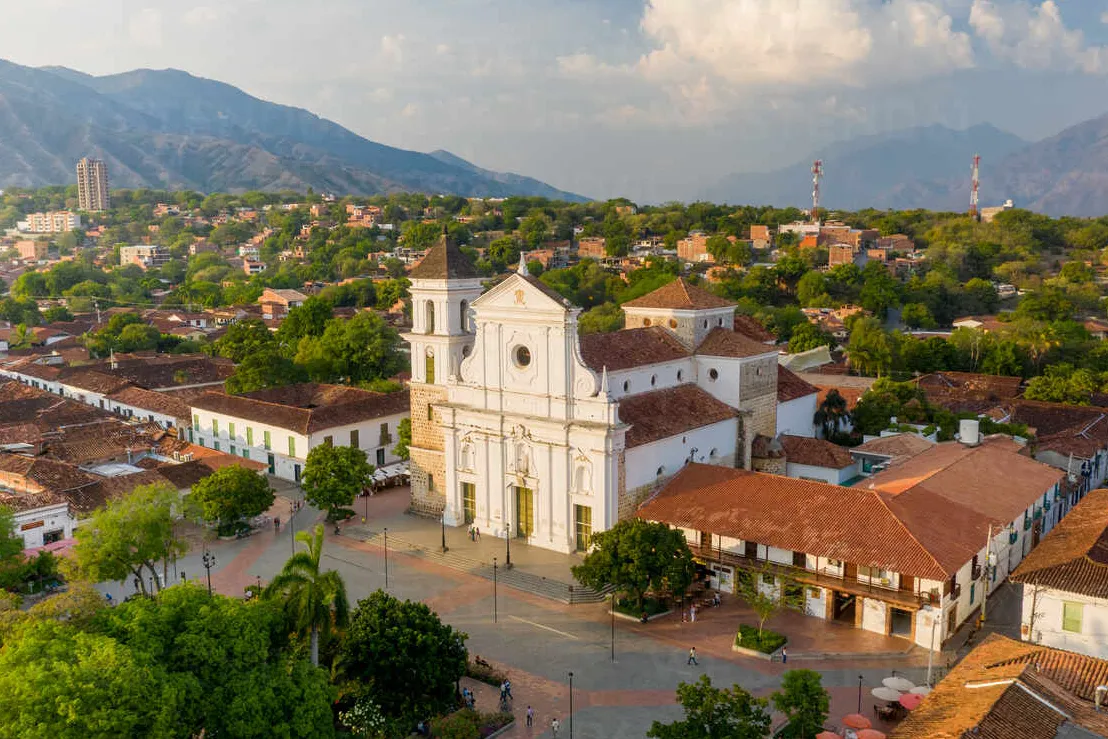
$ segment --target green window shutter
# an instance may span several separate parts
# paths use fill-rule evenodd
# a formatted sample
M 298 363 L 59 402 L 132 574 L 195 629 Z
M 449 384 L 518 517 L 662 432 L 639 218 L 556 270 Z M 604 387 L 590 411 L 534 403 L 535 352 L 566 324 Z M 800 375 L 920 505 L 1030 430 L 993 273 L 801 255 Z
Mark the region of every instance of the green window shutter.
M 264 447 L 267 451 L 271 449 L 271 432 L 267 430 L 263 431 Z
M 296 457 L 295 444 L 295 438 L 289 435 L 288 442 L 288 453 L 290 457 Z
M 1082 633 L 1083 609 L 1083 604 L 1074 602 L 1063 602 L 1063 618 L 1062 629 L 1067 632 L 1078 633 Z
M 246 440 L 248 447 L 253 445 L 253 428 L 248 426 L 246 429 Z

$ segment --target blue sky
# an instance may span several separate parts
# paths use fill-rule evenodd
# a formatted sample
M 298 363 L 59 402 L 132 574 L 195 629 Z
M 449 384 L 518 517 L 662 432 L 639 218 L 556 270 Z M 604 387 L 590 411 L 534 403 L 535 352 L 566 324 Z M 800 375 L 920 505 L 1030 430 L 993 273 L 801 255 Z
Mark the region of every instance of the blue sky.
M 523 173 L 596 197 L 623 195 L 642 201 L 694 198 L 699 190 L 729 172 L 769 170 L 803 158 L 815 147 L 852 136 L 934 123 L 960 128 L 987 121 L 1029 139 L 1042 138 L 1084 119 L 1108 113 L 1108 0 L 317 0 L 118 0 L 109 4 L 72 0 L 0 0 L 5 22 L 0 28 L 0 56 L 27 65 L 61 64 L 98 75 L 140 67 L 175 68 L 228 82 L 268 100 L 304 107 L 382 143 L 422 150 L 444 148 L 486 167 Z M 48 28 L 50 43 L 29 29 Z

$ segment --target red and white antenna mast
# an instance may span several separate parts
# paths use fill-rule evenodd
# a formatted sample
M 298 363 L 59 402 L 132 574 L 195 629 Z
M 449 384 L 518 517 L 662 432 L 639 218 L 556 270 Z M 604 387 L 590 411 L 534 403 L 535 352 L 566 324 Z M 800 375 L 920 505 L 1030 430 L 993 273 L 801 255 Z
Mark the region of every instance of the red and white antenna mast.
M 979 206 L 980 164 L 981 159 L 980 155 L 974 155 L 973 159 L 971 197 L 970 204 L 970 216 L 975 219 L 979 219 Z
M 814 222 L 818 222 L 818 213 L 820 205 L 820 192 L 821 182 L 823 175 L 823 164 L 822 160 L 816 160 L 812 166 L 813 184 L 812 199 L 813 203 L 812 208 L 811 217 Z

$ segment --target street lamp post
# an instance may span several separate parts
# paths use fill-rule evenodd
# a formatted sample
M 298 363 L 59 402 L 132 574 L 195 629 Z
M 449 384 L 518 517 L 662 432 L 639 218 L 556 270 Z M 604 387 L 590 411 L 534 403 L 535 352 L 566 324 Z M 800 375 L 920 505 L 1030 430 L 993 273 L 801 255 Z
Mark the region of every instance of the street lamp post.
M 441 545 L 442 551 L 444 554 L 449 550 L 446 543 L 445 522 L 445 508 L 441 517 L 441 528 L 442 534 Z
M 614 659 L 615 655 L 614 650 L 615 624 L 615 612 L 616 596 L 614 592 L 611 597 L 611 638 L 610 642 L 611 646 L 611 660 L 614 664 Z
M 493 560 L 493 567 L 494 599 L 494 623 L 496 623 L 498 619 L 497 606 L 497 572 L 498 568 L 497 559 L 494 555 Z
M 861 714 L 862 706 L 862 691 L 864 678 L 861 674 L 858 677 L 859 684 L 858 687 L 858 703 L 857 712 Z
M 387 531 L 387 527 L 383 528 L 384 540 L 384 565 L 385 587 L 386 592 L 388 588 L 388 552 Z
M 510 524 L 505 523 L 506 539 L 506 559 L 505 568 L 509 569 L 512 567 L 510 555 L 510 545 L 511 531 Z
M 209 595 L 212 595 L 211 573 L 211 569 L 216 563 L 216 557 L 209 551 L 205 550 L 205 551 L 202 557 L 202 562 L 207 572 L 207 579 Z
M 568 674 L 569 680 L 569 733 L 570 739 L 573 737 L 573 722 L 574 718 L 573 713 L 573 673 L 571 670 Z
M 364 510 L 362 520 L 363 525 L 366 524 L 368 517 L 368 500 L 370 496 L 363 491 L 364 505 Z

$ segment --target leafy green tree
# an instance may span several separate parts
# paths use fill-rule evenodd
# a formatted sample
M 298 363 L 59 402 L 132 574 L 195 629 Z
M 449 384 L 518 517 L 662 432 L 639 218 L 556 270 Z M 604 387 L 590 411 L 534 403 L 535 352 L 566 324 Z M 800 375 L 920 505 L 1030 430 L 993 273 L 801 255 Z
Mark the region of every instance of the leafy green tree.
M 230 359 L 236 363 L 243 362 L 247 357 L 264 349 L 276 348 L 277 344 L 275 336 L 260 319 L 248 319 L 231 324 L 223 335 L 211 345 L 211 349 L 216 355 Z
M 0 505 L 0 566 L 6 565 L 14 561 L 18 560 L 23 548 L 22 538 L 15 534 L 15 519 L 13 510 L 9 507 Z
M 581 564 L 572 568 L 573 577 L 584 585 L 598 589 L 612 585 L 622 592 L 631 593 L 641 608 L 647 591 L 653 591 L 660 595 L 666 591 L 677 596 L 682 596 L 691 583 L 693 568 L 692 554 L 682 532 L 666 525 L 634 518 L 621 521 L 607 531 L 592 536 L 592 549 Z
M 397 432 L 397 443 L 393 450 L 393 454 L 403 460 L 410 459 L 411 431 L 411 422 L 410 418 L 406 417 L 399 422 Z
M 777 734 L 784 739 L 809 739 L 822 731 L 829 714 L 830 696 L 822 686 L 820 673 L 810 670 L 791 670 L 784 673 L 781 690 L 773 694 L 772 699 L 775 708 L 787 717 L 789 723 Z
M 901 318 L 904 324 L 911 328 L 916 329 L 923 328 L 927 329 L 934 328 L 937 324 L 927 305 L 920 303 L 909 303 L 903 307 L 901 314 Z
M 269 737 L 332 736 L 333 717 L 330 705 L 334 697 L 325 671 L 317 669 L 295 653 L 288 640 L 289 622 L 280 602 L 211 596 L 198 583 L 167 588 L 154 599 L 135 599 L 101 611 L 92 628 L 117 640 L 167 675 L 166 698 L 175 707 L 173 736 L 182 738 L 200 736 Z
M 893 359 L 891 342 L 887 334 L 876 319 L 872 317 L 862 317 L 854 322 L 851 329 L 847 350 L 850 366 L 865 374 L 881 376 L 888 373 L 892 366 Z
M 302 482 L 306 500 L 315 507 L 328 510 L 328 521 L 337 520 L 340 509 L 352 505 L 356 496 L 370 484 L 374 467 L 367 462 L 365 451 L 355 447 L 321 444 L 312 449 L 307 456 Z
M 725 737 L 729 739 L 763 739 L 770 731 L 771 717 L 767 709 L 768 700 L 756 698 L 737 684 L 728 689 L 714 687 L 708 675 L 701 675 L 695 683 L 680 682 L 677 689 L 677 699 L 685 713 L 685 719 L 665 724 L 655 720 L 646 735 L 652 739 L 713 739 Z
M 265 477 L 238 465 L 231 465 L 220 469 L 193 485 L 190 495 L 190 502 L 197 506 L 204 520 L 218 523 L 220 531 L 224 535 L 231 533 L 237 523 L 243 519 L 259 515 L 271 507 L 276 495 Z
M 581 314 L 578 320 L 578 330 L 580 334 L 601 333 L 607 333 L 619 330 L 624 327 L 624 315 L 619 306 L 613 303 L 604 303 Z
M 519 227 L 520 237 L 527 248 L 533 249 L 538 247 L 549 238 L 551 226 L 549 218 L 542 213 L 538 212 L 522 220 Z
M 371 312 L 361 312 L 348 320 L 335 319 L 329 322 L 321 337 L 307 337 L 300 342 L 295 361 L 302 366 L 313 380 L 325 382 L 346 381 L 352 383 L 360 383 L 389 378 L 401 370 L 404 366 L 400 349 L 401 340 L 396 330 L 386 324 L 379 314 Z
M 1067 362 L 1047 366 L 1043 374 L 1031 379 L 1024 394 L 1025 399 L 1079 405 L 1088 405 L 1093 394 L 1100 392 L 1104 384 L 1098 375 L 1089 369 L 1077 368 Z
M 822 272 L 815 270 L 808 270 L 799 280 L 797 284 L 797 299 L 802 307 L 820 307 L 830 300 L 828 293 L 827 280 Z
M 114 347 L 117 351 L 126 352 L 132 352 L 157 349 L 162 334 L 154 326 L 136 324 L 132 324 L 124 327 L 114 343 Z
M 52 305 L 42 312 L 43 320 L 47 323 L 51 323 L 61 321 L 72 321 L 74 317 L 67 307 L 63 305 Z
M 64 739 L 109 738 L 124 736 L 169 737 L 183 736 L 174 729 L 182 702 L 163 670 L 129 648 L 106 635 L 84 632 L 67 623 L 46 620 L 29 622 L 6 637 L 0 653 L 0 689 L 5 697 L 0 703 L 0 722 L 5 735 L 15 737 L 59 737 Z
M 321 571 L 320 565 L 324 540 L 324 527 L 318 523 L 313 532 L 297 531 L 296 540 L 305 546 L 305 551 L 297 552 L 286 562 L 282 570 L 269 584 L 264 592 L 265 598 L 280 601 L 293 627 L 300 635 L 308 634 L 310 643 L 310 658 L 313 666 L 318 666 L 320 637 L 329 637 L 332 628 L 346 626 L 348 619 L 348 603 L 344 581 L 336 570 Z
M 899 302 L 899 282 L 891 276 L 886 267 L 881 263 L 876 261 L 867 263 L 861 274 L 862 285 L 859 295 L 859 302 L 867 310 L 882 318 L 887 314 L 888 308 L 897 306 Z
M 138 486 L 126 496 L 109 502 L 77 529 L 72 561 L 78 572 L 92 581 L 122 581 L 130 577 L 137 579 L 141 591 L 146 595 L 148 576 L 155 591 L 161 590 L 167 561 L 188 552 L 188 544 L 176 531 L 174 511 L 179 502 L 178 492 L 167 484 Z M 163 564 L 159 574 L 159 561 Z
M 742 573 L 737 582 L 736 594 L 751 608 L 758 620 L 758 636 L 761 637 L 766 621 L 785 608 L 802 608 L 803 598 L 792 595 L 794 582 L 778 574 L 767 564 L 754 571 Z M 764 581 L 771 579 L 775 583 L 770 586 L 764 586 Z
M 292 308 L 282 322 L 277 332 L 277 341 L 294 352 L 301 339 L 305 337 L 317 337 L 322 335 L 333 316 L 333 307 L 330 302 L 318 296 L 310 296 L 302 305 Z
M 812 350 L 821 346 L 827 346 L 831 347 L 835 345 L 835 339 L 816 325 L 808 322 L 796 326 L 793 330 L 788 342 L 789 353 L 798 353 Z
M 272 346 L 260 348 L 256 351 L 246 355 L 235 369 L 234 374 L 225 381 L 225 388 L 229 394 L 240 394 L 271 387 L 278 387 L 306 381 L 308 376 L 306 371 Z
M 339 649 L 339 663 L 346 679 L 369 684 L 369 690 L 387 716 L 415 720 L 454 709 L 456 684 L 465 673 L 468 655 L 465 645 L 467 635 L 442 622 L 428 606 L 419 602 L 401 601 L 379 590 L 357 603 Z

